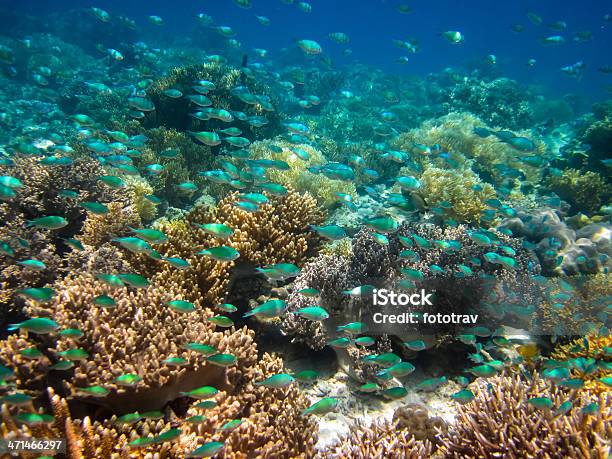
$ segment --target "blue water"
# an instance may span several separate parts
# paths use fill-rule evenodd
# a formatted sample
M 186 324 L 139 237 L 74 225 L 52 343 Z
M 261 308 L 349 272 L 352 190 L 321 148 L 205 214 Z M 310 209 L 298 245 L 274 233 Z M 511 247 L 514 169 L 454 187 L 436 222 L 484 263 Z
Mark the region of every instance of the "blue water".
M 131 1 L 101 0 L 94 3 L 71 0 L 53 1 L 25 0 L 18 2 L 1 2 L 14 12 L 48 18 L 50 14 L 76 8 L 98 6 L 116 15 L 125 15 L 137 20 L 140 34 L 152 45 L 164 46 L 168 40 L 179 41 L 186 39 L 199 27 L 195 18 L 198 13 L 210 14 L 218 25 L 230 25 L 237 33 L 237 38 L 247 51 L 255 47 L 268 49 L 270 59 L 277 57 L 281 48 L 294 46 L 295 39 L 313 39 L 322 44 L 324 51 L 340 65 L 358 61 L 393 73 L 424 76 L 448 67 L 459 67 L 470 61 L 483 64 L 487 55 L 494 54 L 498 60 L 498 74 L 512 78 L 551 94 L 576 93 L 597 101 L 606 97 L 607 88 L 612 84 L 612 75 L 597 72 L 598 67 L 612 64 L 608 51 L 612 46 L 612 23 L 603 21 L 604 14 L 612 13 L 611 3 L 595 0 L 557 2 L 552 0 L 501 2 L 474 0 L 468 2 L 444 1 L 419 1 L 405 2 L 413 8 L 410 14 L 400 14 L 395 9 L 397 1 L 356 0 L 311 1 L 312 13 L 302 12 L 296 4 L 288 5 L 279 0 L 253 0 L 253 8 L 241 9 L 231 0 L 201 1 Z M 416 38 L 420 42 L 421 52 L 409 55 L 409 64 L 399 64 L 394 61 L 406 52 L 395 47 L 392 39 Z M 343 57 L 341 51 L 346 47 L 330 41 L 326 36 L 331 32 L 344 32 L 350 36 L 351 57 Z M 587 69 L 580 80 L 563 75 L 559 68 L 584 60 Z M 465 43 L 453 46 L 439 35 L 444 30 L 460 30 L 465 36 Z M 558 34 L 566 38 L 566 44 L 548 47 L 539 43 L 539 38 Z M 586 43 L 572 42 L 575 31 L 589 30 L 594 37 Z M 161 29 L 149 24 L 145 16 L 153 14 L 163 17 L 166 25 Z M 558 33 L 546 25 L 559 20 L 567 22 L 567 30 Z M 542 25 L 533 25 L 525 15 L 531 10 L 543 18 Z M 271 25 L 266 27 L 256 22 L 254 14 L 270 17 Z M 522 24 L 525 29 L 520 33 L 512 32 L 511 24 Z M 534 68 L 525 64 L 531 58 L 538 60 Z

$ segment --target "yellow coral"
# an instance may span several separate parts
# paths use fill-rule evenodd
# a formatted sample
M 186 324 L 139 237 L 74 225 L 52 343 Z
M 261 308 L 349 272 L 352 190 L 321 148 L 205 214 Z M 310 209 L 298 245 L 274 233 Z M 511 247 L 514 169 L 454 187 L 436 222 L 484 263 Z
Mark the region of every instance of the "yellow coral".
M 458 172 L 434 167 L 430 167 L 421 175 L 422 193 L 430 207 L 434 206 L 443 201 L 448 201 L 452 206 L 450 212 L 453 217 L 461 221 L 479 223 L 483 211 L 488 208 L 486 200 L 495 197 L 495 189 L 489 184 L 483 183 L 475 173 L 468 169 Z M 483 190 L 477 191 L 473 189 L 473 185 L 480 185 Z
M 328 208 L 338 201 L 334 193 L 344 193 L 356 197 L 356 191 L 354 183 L 330 179 L 321 174 L 314 174 L 308 171 L 309 167 L 322 165 L 327 161 L 323 154 L 317 149 L 305 144 L 293 145 L 283 141 L 260 141 L 252 144 L 250 150 L 252 159 L 270 159 L 286 161 L 289 165 L 289 170 L 270 170 L 266 173 L 271 181 L 287 186 L 291 186 L 300 192 L 307 192 L 314 196 L 318 203 L 324 207 Z M 293 148 L 303 150 L 308 154 L 308 160 L 300 159 L 291 149 Z M 280 152 L 272 151 L 271 145 L 281 148 Z
M 612 295 L 612 283 L 610 279 L 612 275 L 606 272 L 590 275 L 561 278 L 548 278 L 544 297 L 537 309 L 537 315 L 534 319 L 534 326 L 539 326 L 545 334 L 582 335 L 588 330 L 605 325 L 601 320 L 602 299 Z M 553 299 L 556 294 L 565 294 L 568 285 L 575 289 L 570 298 L 562 303 L 562 307 L 558 308 L 558 300 Z
M 578 358 L 593 359 L 599 362 L 608 362 L 608 365 L 612 359 L 609 353 L 609 349 L 612 348 L 612 336 L 606 336 L 591 334 L 584 338 L 580 338 L 573 341 L 568 344 L 557 346 L 551 354 L 551 358 L 558 360 L 566 360 Z M 603 368 L 599 366 L 596 371 L 588 374 L 583 374 L 579 369 L 573 369 L 572 371 L 576 377 L 584 378 L 585 382 L 584 391 L 595 394 L 607 394 L 611 388 L 598 380 L 605 377 L 612 378 L 612 371 Z M 585 346 L 585 341 L 588 345 L 588 350 Z
M 598 211 L 602 205 L 608 203 L 612 194 L 612 186 L 598 173 L 591 171 L 583 172 L 576 169 L 567 169 L 559 176 L 549 176 L 546 183 L 549 188 L 573 206 L 575 210 L 580 210 L 590 214 Z
M 153 194 L 153 189 L 146 179 L 141 177 L 127 176 L 124 179 L 128 193 L 134 209 L 138 214 L 143 222 L 147 222 L 153 220 L 157 212 L 156 206 L 145 196 Z
M 460 167 L 464 166 L 465 161 L 463 157 L 476 161 L 479 167 L 485 170 L 500 184 L 507 178 L 498 166 L 513 168 L 522 171 L 528 180 L 534 183 L 538 182 L 541 176 L 541 168 L 529 165 L 521 161 L 525 153 L 519 153 L 509 145 L 500 141 L 496 136 L 481 137 L 474 133 L 474 128 L 487 128 L 481 120 L 469 113 L 450 113 L 442 117 L 424 122 L 420 127 L 402 135 L 396 140 L 396 147 L 405 151 L 412 151 L 414 143 L 430 145 L 439 144 L 443 150 L 454 153 L 453 159 L 457 161 Z M 537 139 L 532 139 L 530 133 L 526 131 L 520 131 L 513 134 L 530 138 L 536 145 L 536 150 L 531 154 L 540 155 L 545 151 L 545 144 Z M 426 162 L 434 160 L 436 158 L 426 158 Z

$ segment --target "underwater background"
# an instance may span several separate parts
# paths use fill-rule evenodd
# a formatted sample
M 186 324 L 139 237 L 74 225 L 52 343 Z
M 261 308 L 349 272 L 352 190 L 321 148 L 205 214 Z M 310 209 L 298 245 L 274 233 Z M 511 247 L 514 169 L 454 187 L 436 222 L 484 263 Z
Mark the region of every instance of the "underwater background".
M 198 1 L 26 1 L 0 3 L 0 453 L 7 457 L 132 458 L 435 458 L 530 457 L 609 458 L 612 434 L 611 241 L 612 154 L 612 6 L 606 1 L 558 2 L 548 1 L 486 2 L 230 0 Z M 64 439 L 63 447 L 38 440 Z

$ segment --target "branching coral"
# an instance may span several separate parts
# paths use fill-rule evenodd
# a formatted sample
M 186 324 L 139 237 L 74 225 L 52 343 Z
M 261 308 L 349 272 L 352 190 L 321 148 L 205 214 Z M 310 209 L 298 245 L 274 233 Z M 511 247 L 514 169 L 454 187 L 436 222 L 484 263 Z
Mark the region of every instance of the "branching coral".
M 341 439 L 339 443 L 334 446 L 328 451 L 322 452 L 317 455 L 317 459 L 342 459 L 346 458 L 353 459 L 390 458 L 417 459 L 433 457 L 434 447 L 429 440 L 420 440 L 416 439 L 412 430 L 405 427 L 401 421 L 397 420 L 393 422 L 384 421 L 375 422 L 368 426 L 364 425 L 357 425 L 348 436 Z
M 422 193 L 425 197 L 429 206 L 433 207 L 444 201 L 448 202 L 453 206 L 449 211 L 451 217 L 462 222 L 478 223 L 484 210 L 488 208 L 486 201 L 496 196 L 494 188 L 489 184 L 483 183 L 475 173 L 468 169 L 460 172 L 430 167 L 420 177 L 422 185 Z M 479 184 L 478 191 L 473 188 Z
M 260 265 L 288 262 L 298 263 L 304 260 L 318 243 L 318 237 L 309 231 L 309 225 L 320 224 L 324 221 L 325 215 L 317 206 L 315 200 L 307 194 L 300 194 L 291 190 L 282 198 L 271 197 L 271 203 L 262 205 L 257 213 L 248 213 L 234 206 L 237 198 L 237 193 L 232 194 L 220 201 L 214 214 L 209 218 L 197 209 L 188 216 L 188 220 L 197 223 L 206 223 L 213 220 L 225 224 L 236 230 L 234 234 L 229 240 L 229 244 L 239 250 L 241 254 L 241 261 L 246 261 Z
M 610 280 L 610 274 L 599 273 L 594 275 L 576 276 L 561 278 L 556 277 L 546 278 L 545 282 L 541 281 L 542 293 L 542 299 L 535 318 L 538 322 L 537 326 L 541 334 L 559 336 L 574 336 L 583 335 L 591 330 L 605 325 L 605 318 L 602 322 L 602 316 L 606 306 L 606 299 L 612 295 L 612 284 Z
M 134 209 L 142 221 L 148 222 L 154 219 L 157 213 L 156 205 L 145 196 L 153 194 L 153 189 L 145 178 L 129 176 L 124 178 L 127 190 L 130 196 L 130 200 Z
M 502 185 L 510 176 L 509 171 L 512 171 L 514 176 L 524 175 L 531 183 L 538 183 L 541 175 L 541 168 L 534 166 L 520 160 L 526 155 L 519 152 L 493 135 L 482 137 L 473 132 L 475 128 L 488 128 L 480 119 L 469 113 L 450 113 L 439 118 L 424 122 L 419 128 L 400 135 L 394 143 L 395 148 L 405 151 L 412 151 L 414 144 L 435 145 L 440 145 L 444 151 L 450 152 L 454 161 L 463 169 L 467 166 L 466 159 L 474 161 L 473 167 L 484 177 L 498 185 Z M 546 147 L 544 143 L 532 137 L 529 132 L 519 131 L 515 135 L 529 138 L 535 143 L 535 150 L 530 154 L 537 158 L 544 153 Z M 421 162 L 439 161 L 437 158 L 421 158 Z
M 519 86 L 516 81 L 506 78 L 499 78 L 489 82 L 474 78 L 467 78 L 440 94 L 442 101 L 447 111 L 468 111 L 476 114 L 492 126 L 513 129 L 524 129 L 530 127 L 533 123 L 529 101 L 533 98 L 529 92 Z
M 83 225 L 79 238 L 83 243 L 97 248 L 115 238 L 125 235 L 129 230 L 129 226 L 136 228 L 141 226 L 141 220 L 139 215 L 133 207 L 129 206 L 125 206 L 120 202 L 112 202 L 107 205 L 109 212 L 105 214 L 100 215 L 89 213 Z
M 221 391 L 215 398 L 217 406 L 205 411 L 206 417 L 200 424 L 194 424 L 177 416 L 168 409 L 161 420 L 141 420 L 134 423 L 120 423 L 114 415 L 107 419 L 94 419 L 85 416 L 82 420 L 72 418 L 67 401 L 48 389 L 50 404 L 54 419 L 52 423 L 42 426 L 17 426 L 7 405 L 2 405 L 2 434 L 5 439 L 20 437 L 51 438 L 68 438 L 68 457 L 88 459 L 106 458 L 117 459 L 121 457 L 140 458 L 150 457 L 154 453 L 170 459 L 182 458 L 205 442 L 218 441 L 223 443 L 223 457 L 230 459 L 259 458 L 304 458 L 313 457 L 316 438 L 313 418 L 301 416 L 301 412 L 308 404 L 295 385 L 285 389 L 269 389 L 255 386 L 254 383 L 274 374 L 284 371 L 281 360 L 266 353 L 257 364 L 247 367 L 241 384 L 233 391 Z M 170 440 L 149 446 L 131 446 L 127 443 L 143 438 L 152 438 L 178 427 L 180 436 L 174 440 Z M 241 420 L 236 428 L 229 430 L 221 429 L 228 421 Z M 201 415 L 202 409 L 192 407 L 184 416 Z
M 599 394 L 605 394 L 609 392 L 609 386 L 600 381 L 603 378 L 612 377 L 612 373 L 609 366 L 612 359 L 609 350 L 612 346 L 612 337 L 608 336 L 602 336 L 591 333 L 583 338 L 577 339 L 565 345 L 558 345 L 551 354 L 551 358 L 561 361 L 566 361 L 574 359 L 593 359 L 597 362 L 591 371 L 585 372 L 583 368 L 573 366 L 572 371 L 574 377 L 585 379 L 585 385 L 584 390 L 590 393 Z
M 0 240 L 11 248 L 12 255 L 4 253 L 0 255 L 0 303 L 8 306 L 0 306 L 0 324 L 9 308 L 15 311 L 19 311 L 24 302 L 14 295 L 17 288 L 38 287 L 54 280 L 62 265 L 62 261 L 56 249 L 52 235 L 48 232 L 39 231 L 33 228 L 27 228 L 22 214 L 16 212 L 7 204 L 0 204 L 0 220 L 4 223 L 0 228 Z M 44 263 L 46 267 L 44 270 L 34 270 L 18 264 L 18 261 L 23 261 L 29 259 L 35 259 Z
M 449 435 L 440 435 L 440 451 L 443 457 L 455 458 L 466 457 L 505 457 L 510 458 L 545 457 L 606 458 L 610 450 L 609 440 L 612 435 L 612 410 L 605 398 L 574 397 L 572 407 L 565 413 L 554 412 L 572 396 L 564 391 L 546 383 L 535 375 L 533 380 L 526 380 L 518 374 L 497 376 L 486 380 L 479 379 L 469 387 L 476 396 L 472 402 L 459 406 L 458 422 Z M 553 409 L 538 408 L 528 401 L 540 397 L 550 398 Z M 592 402 L 599 403 L 597 411 L 585 413 L 581 410 Z
M 271 97 L 273 93 L 266 84 L 259 82 L 256 78 L 244 79 L 241 69 L 227 65 L 216 63 L 204 63 L 174 68 L 168 76 L 159 79 L 150 86 L 147 91 L 156 108 L 148 117 L 144 124 L 151 126 L 163 126 L 176 129 L 180 131 L 191 130 L 202 131 L 198 126 L 205 124 L 208 131 L 223 125 L 222 121 L 210 120 L 202 122 L 188 116 L 192 104 L 187 97 L 173 99 L 163 94 L 166 89 L 178 89 L 185 95 L 193 94 L 193 87 L 200 80 L 210 81 L 215 84 L 215 89 L 207 93 L 206 97 L 210 98 L 215 108 L 228 110 L 241 111 L 249 115 L 265 115 L 270 123 L 260 128 L 255 128 L 241 119 L 236 122 L 237 126 L 254 139 L 269 137 L 275 135 L 280 123 L 280 117 L 274 109 L 275 104 Z M 230 91 L 240 86 L 244 86 L 251 94 L 264 98 L 252 104 L 245 102 Z M 267 103 L 261 103 L 265 99 Z
M 289 165 L 289 170 L 269 170 L 267 174 L 270 181 L 293 187 L 300 192 L 307 192 L 314 196 L 319 204 L 325 207 L 329 207 L 338 200 L 334 193 L 340 192 L 356 196 L 356 191 L 353 183 L 330 179 L 320 174 L 315 174 L 308 171 L 308 167 L 322 165 L 327 161 L 321 152 L 306 144 L 293 145 L 283 141 L 261 141 L 253 144 L 250 149 L 251 157 L 255 159 L 272 159 L 286 161 Z M 302 159 L 291 150 L 298 149 L 307 153 L 309 159 Z M 270 149 L 273 145 L 282 149 L 281 153 Z
M 203 301 L 194 300 L 195 310 L 188 314 L 173 311 L 166 303 L 188 297 L 187 292 L 183 291 L 162 273 L 152 279 L 149 287 L 131 292 L 126 287 L 111 289 L 104 283 L 87 274 L 76 277 L 68 277 L 57 285 L 58 295 L 47 305 L 29 305 L 28 312 L 30 316 L 52 317 L 61 327 L 81 330 L 85 334 L 77 343 L 90 355 L 86 360 L 77 365 L 69 384 L 74 397 L 79 397 L 78 388 L 95 385 L 102 385 L 113 392 L 104 399 L 104 404 L 117 410 L 133 411 L 149 407 L 156 408 L 177 397 L 180 391 L 193 386 L 195 381 L 216 383 L 223 388 L 240 377 L 232 367 L 222 378 L 223 371 L 211 366 L 181 347 L 189 342 L 197 342 L 214 346 L 220 352 L 234 353 L 238 359 L 238 367 L 249 366 L 256 358 L 249 349 L 252 339 L 247 331 L 227 332 L 215 332 L 213 324 L 205 320 L 215 313 L 202 307 Z M 129 373 L 139 374 L 143 379 L 134 389 L 124 389 L 114 383 L 116 376 Z M 117 305 L 109 309 L 96 305 L 93 299 L 104 294 L 111 295 Z M 182 357 L 188 359 L 184 367 L 171 368 L 162 362 L 169 357 Z M 72 340 L 60 339 L 55 350 L 59 352 L 75 347 Z M 148 340 L 151 336 L 156 336 L 154 343 Z
M 17 177 L 24 185 L 16 190 L 17 194 L 13 202 L 13 208 L 24 214 L 25 219 L 48 215 L 59 215 L 74 223 L 86 212 L 79 204 L 79 200 L 104 202 L 113 201 L 126 201 L 125 197 L 118 191 L 109 188 L 98 181 L 99 176 L 107 174 L 104 169 L 97 161 L 87 158 L 76 159 L 72 164 L 63 166 L 46 166 L 40 163 L 40 158 L 17 155 L 14 159 L 15 165 L 11 167 L 0 166 L 0 175 L 8 175 Z M 62 197 L 59 192 L 65 189 L 78 191 L 78 200 Z

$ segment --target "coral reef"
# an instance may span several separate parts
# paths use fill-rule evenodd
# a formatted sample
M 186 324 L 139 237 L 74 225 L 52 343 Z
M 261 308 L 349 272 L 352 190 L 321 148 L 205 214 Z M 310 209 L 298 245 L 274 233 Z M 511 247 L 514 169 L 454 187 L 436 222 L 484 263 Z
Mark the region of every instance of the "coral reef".
M 475 133 L 475 128 L 489 129 L 487 125 L 476 116 L 468 112 L 453 113 L 427 121 L 418 128 L 402 134 L 392 143 L 397 149 L 405 151 L 412 151 L 415 144 L 430 145 L 440 145 L 443 150 L 451 153 L 454 168 L 468 165 L 474 168 L 479 175 L 488 181 L 498 186 L 509 186 L 506 182 L 510 179 L 524 177 L 534 183 L 539 182 L 542 172 L 540 168 L 521 160 L 524 154 L 519 152 L 493 135 L 482 137 Z M 514 135 L 527 137 L 535 143 L 535 150 L 531 154 L 536 158 L 542 155 L 546 148 L 544 143 L 534 138 L 530 132 L 517 130 Z M 424 157 L 419 160 L 421 164 L 428 164 L 432 159 L 439 160 L 435 158 Z M 474 160 L 474 164 L 466 163 L 466 159 Z
M 142 419 L 133 423 L 120 423 L 116 415 L 100 420 L 87 416 L 80 420 L 72 418 L 68 401 L 62 398 L 49 387 L 48 392 L 53 419 L 51 423 L 37 426 L 17 425 L 12 417 L 7 405 L 2 405 L 2 434 L 5 439 L 23 437 L 50 438 L 68 438 L 68 456 L 86 459 L 129 457 L 144 458 L 156 453 L 171 459 L 183 458 L 202 444 L 211 441 L 224 442 L 223 457 L 239 459 L 246 457 L 260 458 L 283 457 L 307 458 L 313 457 L 316 438 L 313 418 L 301 417 L 300 413 L 308 404 L 295 385 L 286 389 L 269 389 L 258 387 L 252 383 L 283 370 L 282 361 L 265 353 L 261 360 L 255 365 L 245 368 L 247 372 L 241 380 L 243 384 L 230 391 L 219 392 L 215 399 L 217 406 L 205 411 L 206 418 L 198 425 L 179 419 L 169 410 L 161 414 L 161 420 Z M 137 446 L 129 443 L 160 436 L 177 428 L 181 439 L 154 442 Z M 236 428 L 226 431 L 220 428 L 233 419 L 241 421 Z M 197 408 L 190 408 L 188 414 L 195 416 L 203 411 Z M 24 458 L 36 457 L 32 455 Z
M 0 219 L 5 223 L 0 229 L 0 240 L 11 248 L 12 254 L 2 253 L 0 259 L 0 323 L 4 323 L 4 317 L 8 310 L 19 311 L 23 305 L 23 300 L 16 295 L 17 288 L 38 287 L 54 280 L 59 273 L 63 263 L 55 245 L 54 239 L 49 232 L 41 232 L 32 228 L 25 228 L 26 223 L 22 214 L 16 212 L 6 204 L 0 204 Z M 29 259 L 35 259 L 44 263 L 46 270 L 33 270 L 16 262 Z
M 579 458 L 606 457 L 609 452 L 609 439 L 612 433 L 610 407 L 605 402 L 605 398 L 575 397 L 571 408 L 565 413 L 556 414 L 555 410 L 568 399 L 568 393 L 546 383 L 535 375 L 533 380 L 527 380 L 515 374 L 495 376 L 486 380 L 479 379 L 469 387 L 475 395 L 474 401 L 460 406 L 458 422 L 448 435 L 441 435 L 440 453 L 445 457 L 502 457 L 517 458 L 530 456 L 547 457 L 575 457 Z M 529 401 L 542 397 L 548 398 L 553 408 L 547 409 L 534 406 Z M 592 402 L 599 403 L 599 408 L 594 412 L 582 412 L 583 408 Z
M 118 237 L 123 236 L 129 231 L 128 227 L 140 227 L 141 223 L 140 214 L 131 206 L 125 206 L 120 202 L 112 202 L 107 205 L 108 213 L 100 215 L 89 213 L 83 224 L 82 230 L 79 236 L 79 240 L 83 243 L 98 248 L 104 244 L 109 242 Z
M 310 304 L 311 300 L 298 292 L 304 288 L 314 288 L 320 291 L 318 304 L 325 308 L 334 319 L 332 323 L 318 323 L 288 313 L 282 320 L 282 326 L 285 333 L 315 349 L 321 349 L 330 338 L 334 325 L 361 320 L 370 320 L 373 306 L 369 296 L 353 298 L 341 292 L 368 284 L 380 288 L 400 289 L 401 270 L 421 273 L 422 279 L 414 281 L 414 288 L 424 288 L 429 292 L 434 292 L 436 299 L 433 307 L 426 306 L 427 312 L 444 311 L 445 314 L 466 312 L 481 304 L 481 317 L 499 314 L 499 310 L 487 309 L 488 295 L 493 291 L 498 295 L 495 301 L 498 305 L 505 297 L 504 288 L 520 292 L 532 299 L 534 282 L 529 279 L 528 273 L 539 274 L 539 264 L 528 251 L 520 247 L 520 241 L 495 232 L 502 245 L 512 247 L 515 252 L 516 267 L 510 271 L 487 262 L 471 266 L 472 274 L 461 276 L 457 274 L 460 265 L 466 260 L 483 259 L 483 255 L 491 249 L 479 245 L 470 238 L 468 228 L 464 226 L 442 228 L 429 224 L 402 224 L 396 234 L 389 235 L 389 245 L 380 245 L 368 230 L 361 230 L 353 239 L 351 257 L 335 255 L 321 255 L 305 265 L 293 285 L 294 290 L 287 299 L 288 311 L 295 311 Z M 419 246 L 416 242 L 411 249 L 416 253 L 411 260 L 398 256 L 403 249 L 397 236 L 426 240 L 427 246 Z M 433 241 L 457 241 L 461 247 L 456 250 L 450 250 L 438 245 Z M 489 284 L 482 278 L 482 274 L 495 275 Z M 400 333 L 410 333 L 410 325 L 405 325 Z M 452 328 L 442 331 L 447 334 L 453 334 Z M 442 272 L 434 271 L 436 266 L 442 268 Z M 376 334 L 376 330 L 370 330 L 369 334 Z M 510 302 L 517 300 L 505 299 Z
M 591 171 L 584 172 L 574 169 L 565 169 L 560 176 L 549 176 L 545 183 L 546 187 L 571 205 L 571 210 L 573 213 L 581 211 L 589 215 L 599 211 L 601 206 L 609 203 L 612 196 L 612 186 L 598 173 Z
M 531 127 L 533 123 L 530 102 L 533 98 L 529 92 L 519 86 L 517 82 L 507 78 L 499 78 L 489 82 L 484 81 L 477 78 L 465 78 L 462 82 L 440 92 L 438 96 L 443 106 L 447 112 L 458 111 L 464 111 L 473 113 L 487 123 L 492 126 L 516 130 Z
M 517 209 L 516 216 L 503 220 L 498 227 L 511 230 L 513 235 L 517 237 L 524 237 L 528 243 L 534 244 L 534 250 L 537 254 L 545 273 L 552 273 L 569 275 L 582 274 L 592 274 L 609 271 L 612 261 L 611 233 L 609 225 L 596 223 L 587 225 L 576 231 L 570 228 L 564 220 L 562 212 L 552 208 L 541 207 L 531 210 Z
M 126 198 L 120 191 L 111 189 L 98 181 L 99 176 L 106 175 L 104 168 L 96 161 L 86 158 L 78 158 L 68 165 L 50 167 L 40 163 L 41 157 L 17 155 L 13 158 L 14 166 L 0 166 L 0 175 L 7 175 L 15 177 L 22 182 L 23 186 L 17 189 L 13 209 L 22 213 L 24 217 L 28 219 L 48 215 L 60 215 L 75 225 L 85 213 L 85 209 L 79 206 L 79 200 L 105 202 L 114 201 L 127 202 Z M 63 190 L 74 190 L 78 192 L 78 199 L 65 198 L 59 193 Z
M 605 309 L 605 299 L 610 297 L 612 293 L 612 285 L 610 281 L 610 274 L 600 273 L 594 275 L 574 276 L 563 278 L 553 277 L 540 280 L 543 300 L 537 310 L 534 327 L 540 330 L 542 334 L 558 336 L 572 336 L 583 335 L 596 328 L 605 326 L 605 320 L 601 320 Z
M 267 175 L 270 181 L 293 187 L 300 192 L 308 192 L 316 199 L 319 205 L 329 208 L 339 200 L 334 193 L 343 193 L 356 196 L 355 185 L 351 182 L 330 179 L 321 174 L 315 174 L 309 171 L 309 167 L 322 165 L 327 161 L 321 152 L 306 144 L 293 145 L 284 141 L 261 141 L 253 143 L 249 150 L 253 159 L 269 159 L 286 161 L 290 168 L 286 170 L 268 170 Z M 307 154 L 307 159 L 301 158 L 293 152 L 294 149 L 301 150 Z M 282 151 L 278 152 L 270 147 L 279 147 Z
M 172 69 L 168 75 L 153 82 L 147 90 L 147 95 L 155 106 L 155 110 L 148 115 L 143 124 L 148 127 L 156 127 L 163 126 L 181 131 L 191 130 L 200 131 L 198 127 L 202 122 L 189 116 L 192 104 L 187 97 L 181 97 L 177 99 L 166 96 L 163 91 L 170 89 L 180 90 L 184 95 L 194 94 L 192 88 L 199 81 L 211 81 L 216 87 L 206 95 L 212 101 L 211 105 L 219 109 L 241 111 L 249 115 L 265 115 L 269 123 L 261 128 L 255 128 L 243 120 L 236 120 L 237 126 L 250 137 L 257 139 L 271 137 L 278 133 L 280 118 L 274 107 L 275 103 L 272 99 L 272 94 L 267 85 L 255 79 L 245 79 L 241 69 L 228 65 L 212 62 L 202 64 L 196 64 Z M 257 100 L 253 103 L 248 103 L 233 94 L 231 90 L 243 85 L 250 94 L 254 95 Z M 223 128 L 223 121 L 207 120 L 206 125 L 208 131 L 217 128 Z
M 468 222 L 478 224 L 483 211 L 489 208 L 486 201 L 495 197 L 495 189 L 489 184 L 483 183 L 475 173 L 468 169 L 460 172 L 432 167 L 425 170 L 420 177 L 422 185 L 421 191 L 429 206 L 433 207 L 442 202 L 450 203 L 452 207 L 448 210 L 449 217 L 462 222 Z
M 433 457 L 434 447 L 429 440 L 422 441 L 415 438 L 412 430 L 405 428 L 401 421 L 391 422 L 376 422 L 368 426 L 364 425 L 359 425 L 352 429 L 350 435 L 342 439 L 340 443 L 332 447 L 327 453 L 317 455 L 317 459 L 337 459 L 346 458 L 355 459 L 384 458 L 389 457 L 409 459 L 418 459 L 428 457 Z
M 585 383 L 584 387 L 580 389 L 591 394 L 601 394 L 605 395 L 609 390 L 609 385 L 604 384 L 601 380 L 607 377 L 612 377 L 612 370 L 609 369 L 609 365 L 612 359 L 608 350 L 612 344 L 612 337 L 608 336 L 598 336 L 593 332 L 582 338 L 574 340 L 567 344 L 562 344 L 555 347 L 551 354 L 551 358 L 560 361 L 567 361 L 571 362 L 581 358 L 587 362 L 587 366 L 577 365 L 572 365 L 571 370 L 574 377 L 583 379 Z M 593 358 L 596 364 L 590 368 L 588 362 L 593 362 Z

